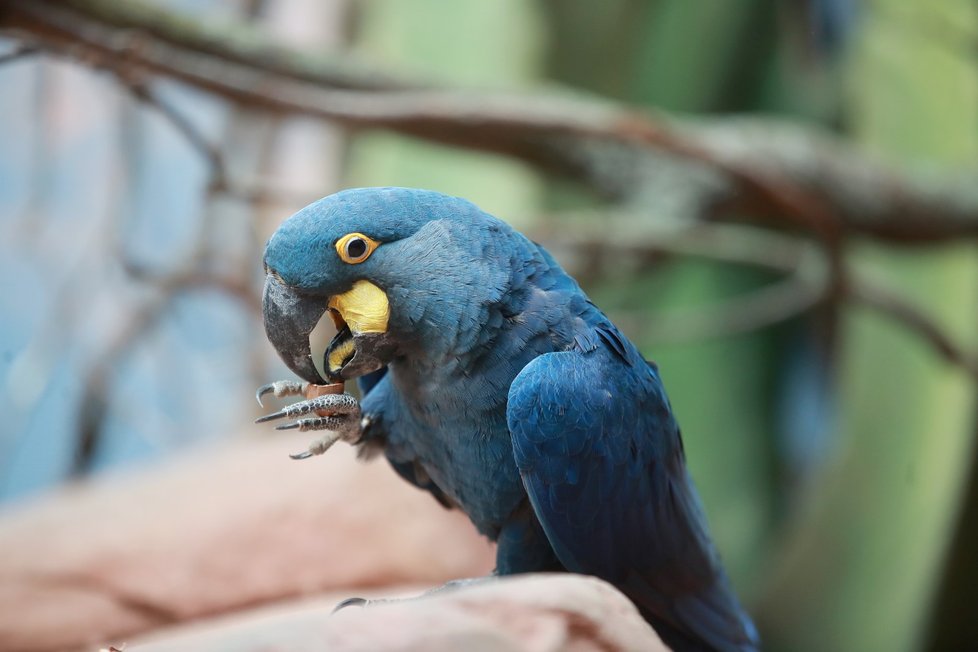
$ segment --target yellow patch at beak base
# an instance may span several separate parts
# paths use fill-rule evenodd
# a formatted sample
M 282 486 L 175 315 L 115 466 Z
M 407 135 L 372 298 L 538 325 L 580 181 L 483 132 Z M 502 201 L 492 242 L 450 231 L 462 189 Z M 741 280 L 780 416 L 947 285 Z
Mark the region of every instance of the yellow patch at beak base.
M 332 297 L 329 301 L 328 308 L 336 310 L 353 333 L 357 334 L 366 333 L 385 333 L 387 330 L 390 311 L 387 296 L 379 287 L 365 280 L 357 280 L 349 291 Z
M 354 351 L 355 344 L 352 338 L 345 341 L 335 349 L 329 352 L 328 361 L 329 371 L 334 374 L 340 370 Z

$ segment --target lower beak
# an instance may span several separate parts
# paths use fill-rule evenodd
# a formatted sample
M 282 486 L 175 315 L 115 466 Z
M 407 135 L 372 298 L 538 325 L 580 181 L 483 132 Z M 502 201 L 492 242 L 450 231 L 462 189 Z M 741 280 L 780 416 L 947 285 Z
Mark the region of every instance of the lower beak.
M 289 369 L 308 382 L 323 385 L 325 381 L 317 370 L 312 358 L 309 336 L 326 310 L 329 298 L 303 294 L 297 292 L 283 283 L 273 273 L 266 276 L 263 297 L 263 318 L 267 337 Z

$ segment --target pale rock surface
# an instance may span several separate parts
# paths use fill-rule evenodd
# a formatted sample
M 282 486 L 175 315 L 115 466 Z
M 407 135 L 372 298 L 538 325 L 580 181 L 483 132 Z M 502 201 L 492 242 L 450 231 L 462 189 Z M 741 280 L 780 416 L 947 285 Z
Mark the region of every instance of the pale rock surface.
M 290 460 L 286 454 L 306 448 L 308 435 L 267 435 L 200 450 L 182 460 L 72 486 L 0 514 L 0 650 L 34 652 L 75 648 L 94 649 L 94 644 L 115 643 L 166 625 L 342 587 L 384 586 L 393 584 L 436 585 L 452 578 L 480 576 L 492 570 L 494 551 L 460 512 L 445 510 L 429 496 L 399 479 L 385 462 L 357 463 L 349 447 L 338 446 L 323 456 L 302 462 Z
M 666 648 L 628 600 L 610 585 L 594 578 L 570 575 L 531 575 L 492 580 L 440 591 L 421 598 L 371 604 L 367 608 L 349 607 L 330 616 L 331 609 L 344 594 L 330 595 L 313 601 L 254 611 L 155 633 L 150 640 L 129 642 L 126 652 L 173 652 L 191 650 L 202 652 L 616 652 L 621 651 L 668 652 Z

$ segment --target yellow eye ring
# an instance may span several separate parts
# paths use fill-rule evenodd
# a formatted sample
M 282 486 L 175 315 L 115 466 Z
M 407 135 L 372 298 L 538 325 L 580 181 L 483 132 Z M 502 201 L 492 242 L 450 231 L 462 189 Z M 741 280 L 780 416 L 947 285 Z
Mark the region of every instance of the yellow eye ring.
M 355 232 L 345 235 L 336 242 L 335 247 L 340 258 L 344 262 L 350 264 L 357 264 L 366 260 L 373 252 L 378 247 L 380 243 L 360 233 Z

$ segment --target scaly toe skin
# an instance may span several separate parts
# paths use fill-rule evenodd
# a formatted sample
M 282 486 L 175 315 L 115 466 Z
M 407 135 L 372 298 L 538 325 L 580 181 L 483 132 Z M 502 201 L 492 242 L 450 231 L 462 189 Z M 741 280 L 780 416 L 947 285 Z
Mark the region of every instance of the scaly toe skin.
M 351 443 L 356 442 L 361 436 L 359 414 L 344 415 L 304 419 L 288 424 L 277 426 L 276 430 L 296 429 L 300 431 L 323 430 L 328 432 L 319 439 L 312 442 L 306 451 L 290 455 L 294 459 L 304 459 L 325 453 L 332 445 L 341 440 Z
M 298 430 L 301 432 L 325 430 L 335 431 L 344 435 L 351 433 L 354 429 L 358 429 L 358 415 L 338 415 L 334 416 L 307 418 L 299 419 L 293 422 L 277 425 L 275 430 Z
M 255 423 L 263 423 L 284 418 L 296 418 L 314 412 L 321 414 L 325 418 L 336 415 L 351 415 L 356 414 L 358 419 L 360 410 L 358 401 L 353 395 L 345 394 L 329 394 L 298 402 L 289 405 L 276 412 L 258 418 Z

